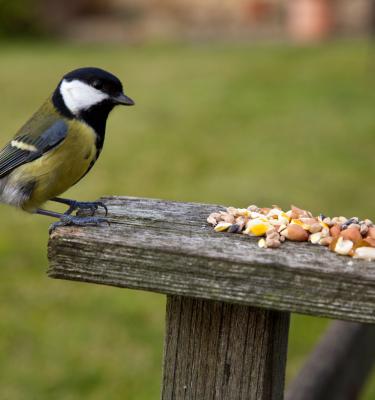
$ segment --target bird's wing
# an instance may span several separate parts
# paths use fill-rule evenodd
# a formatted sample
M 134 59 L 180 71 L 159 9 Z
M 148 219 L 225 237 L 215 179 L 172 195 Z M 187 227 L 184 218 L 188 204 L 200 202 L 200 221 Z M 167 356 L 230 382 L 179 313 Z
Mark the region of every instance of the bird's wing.
M 68 126 L 64 120 L 58 120 L 51 125 L 39 134 L 38 135 L 24 134 L 21 133 L 6 145 L 0 152 L 0 178 L 4 177 L 17 167 L 41 157 L 42 155 L 56 146 L 67 136 Z

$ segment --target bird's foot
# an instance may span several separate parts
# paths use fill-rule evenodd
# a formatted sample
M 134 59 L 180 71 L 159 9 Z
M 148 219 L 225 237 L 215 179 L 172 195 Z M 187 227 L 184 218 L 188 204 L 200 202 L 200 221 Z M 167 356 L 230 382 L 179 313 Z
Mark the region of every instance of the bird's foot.
M 99 207 L 103 208 L 105 212 L 105 216 L 107 216 L 108 212 L 108 208 L 107 207 L 104 203 L 99 201 L 93 202 L 81 202 L 73 200 L 72 200 L 70 204 L 69 205 L 69 209 L 63 214 L 67 215 L 71 215 L 74 211 L 84 210 L 88 210 L 92 213 L 91 214 L 92 217 L 95 213 L 99 208 Z
M 89 217 L 74 216 L 66 214 L 63 214 L 60 219 L 60 220 L 54 223 L 50 226 L 49 231 L 51 234 L 57 227 L 66 226 L 89 226 L 87 225 L 95 226 L 99 225 L 102 223 L 106 223 L 110 225 L 109 221 L 107 219 L 100 217 L 89 216 Z

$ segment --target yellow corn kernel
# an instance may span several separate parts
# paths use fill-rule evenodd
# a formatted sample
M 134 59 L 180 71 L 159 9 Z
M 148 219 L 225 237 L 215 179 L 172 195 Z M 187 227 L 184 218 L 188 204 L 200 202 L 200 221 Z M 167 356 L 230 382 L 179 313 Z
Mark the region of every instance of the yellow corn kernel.
M 232 224 L 227 222 L 219 222 L 214 228 L 215 231 L 218 232 L 222 232 L 228 230 L 229 228 Z
M 262 236 L 273 226 L 264 218 L 256 218 L 258 219 L 250 220 L 247 224 L 247 226 L 244 233 L 249 234 L 255 236 Z

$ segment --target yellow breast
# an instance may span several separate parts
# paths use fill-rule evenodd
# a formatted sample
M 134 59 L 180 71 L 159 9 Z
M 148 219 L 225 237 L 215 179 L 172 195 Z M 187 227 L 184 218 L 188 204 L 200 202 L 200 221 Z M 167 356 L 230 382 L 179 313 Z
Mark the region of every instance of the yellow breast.
M 34 189 L 30 198 L 23 206 L 26 211 L 32 211 L 39 207 L 48 200 L 64 192 L 82 178 L 96 158 L 96 135 L 92 128 L 85 124 L 79 121 L 74 120 L 69 122 L 69 128 L 67 136 L 57 147 L 46 153 L 41 157 L 18 168 L 12 175 L 11 179 L 17 180 L 28 181 L 35 178 L 35 184 Z

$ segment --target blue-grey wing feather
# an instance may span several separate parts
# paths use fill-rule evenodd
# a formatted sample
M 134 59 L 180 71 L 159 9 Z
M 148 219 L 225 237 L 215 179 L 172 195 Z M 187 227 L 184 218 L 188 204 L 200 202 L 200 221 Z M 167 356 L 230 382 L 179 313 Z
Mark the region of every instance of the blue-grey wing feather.
M 45 153 L 55 147 L 65 139 L 68 131 L 68 126 L 65 121 L 59 120 L 44 131 L 37 137 L 33 137 L 30 135 L 18 135 L 13 139 L 35 147 L 37 151 L 31 151 L 22 149 L 12 146 L 11 142 L 6 145 L 0 152 L 0 178 L 4 177 L 17 167 L 24 164 L 32 161 L 40 157 Z

